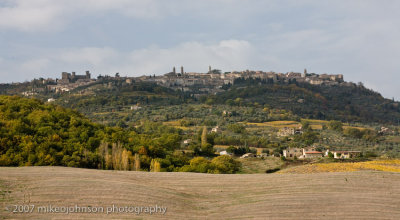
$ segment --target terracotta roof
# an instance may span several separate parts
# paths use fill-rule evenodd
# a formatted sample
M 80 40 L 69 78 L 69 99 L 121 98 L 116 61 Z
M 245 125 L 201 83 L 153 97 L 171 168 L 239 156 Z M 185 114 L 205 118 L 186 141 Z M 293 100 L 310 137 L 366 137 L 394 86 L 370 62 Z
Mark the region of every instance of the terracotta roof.
M 324 154 L 321 152 L 315 151 L 312 151 L 308 152 L 304 152 L 307 154 Z

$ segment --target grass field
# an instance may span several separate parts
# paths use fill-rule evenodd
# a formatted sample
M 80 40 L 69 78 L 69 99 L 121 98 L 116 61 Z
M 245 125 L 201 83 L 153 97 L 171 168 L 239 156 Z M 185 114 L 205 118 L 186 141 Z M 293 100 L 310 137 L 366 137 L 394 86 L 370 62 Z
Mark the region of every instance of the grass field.
M 284 127 L 297 128 L 301 126 L 301 124 L 300 122 L 292 121 L 270 121 L 272 122 L 256 123 L 247 123 L 247 125 L 259 127 L 265 127 L 282 128 Z M 327 125 L 329 122 L 330 121 L 321 120 L 303 119 L 304 121 L 308 121 L 310 124 L 311 128 L 317 130 L 321 130 L 323 127 L 323 125 Z M 367 128 L 352 126 L 350 126 L 346 124 L 343 125 L 344 130 L 346 128 L 355 128 L 361 130 L 365 129 Z
M 197 126 L 193 126 L 189 127 L 181 126 L 181 125 L 180 121 L 166 121 L 168 122 L 163 122 L 164 125 L 170 126 L 175 128 L 184 130 L 195 129 L 197 128 Z
M 354 126 L 343 125 L 343 129 L 352 128 L 354 128 L 360 130 L 365 130 L 366 128 Z
M 159 218 L 168 219 L 317 219 L 400 219 L 400 173 L 370 171 L 303 174 L 251 174 L 217 175 L 189 173 L 158 173 L 96 170 L 58 167 L 25 167 L 15 168 L 1 167 L 0 171 L 1 201 L 0 217 L 4 219 L 102 219 L 106 218 L 121 219 L 155 219 Z M 36 212 L 21 214 L 12 214 L 3 207 L 13 205 L 33 204 L 37 207 L 46 205 L 59 206 L 85 206 L 108 207 L 113 204 L 119 207 L 157 205 L 167 207 L 166 215 L 154 214 L 143 214 L 137 215 L 129 213 L 97 214 L 59 213 L 45 214 Z
M 264 126 L 277 128 L 290 127 L 296 128 L 299 127 L 301 124 L 299 122 L 293 121 L 270 121 L 272 122 L 255 123 L 247 123 L 247 125 L 251 125 L 261 127 L 266 127 Z
M 300 122 L 292 121 L 270 121 L 272 122 L 256 123 L 247 123 L 247 125 L 259 127 L 264 127 L 281 128 L 288 127 L 293 128 L 297 128 L 301 127 L 301 123 Z M 312 129 L 321 130 L 323 125 L 327 123 L 328 123 L 328 121 L 318 120 L 306 120 L 310 122 L 310 127 L 311 125 Z
M 400 143 L 400 136 L 387 136 L 387 141 L 390 143 Z

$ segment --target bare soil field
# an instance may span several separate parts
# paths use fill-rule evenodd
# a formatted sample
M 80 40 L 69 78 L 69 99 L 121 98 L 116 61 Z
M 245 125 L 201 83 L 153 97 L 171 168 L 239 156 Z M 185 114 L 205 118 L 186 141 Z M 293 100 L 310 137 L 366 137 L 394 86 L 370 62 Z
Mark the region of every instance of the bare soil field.
M 400 219 L 400 173 L 376 171 L 338 172 L 328 173 L 292 174 L 241 174 L 227 175 L 184 173 L 157 173 L 122 171 L 111 171 L 56 167 L 22 167 L 18 168 L 0 167 L 0 219 L 134 219 L 248 219 Z M 79 206 L 104 207 L 104 213 L 38 213 L 37 208 L 50 205 L 56 207 L 68 207 Z M 155 213 L 151 215 L 147 213 L 136 214 L 125 211 L 106 214 L 106 209 L 113 205 L 117 207 L 152 206 L 158 205 L 167 208 L 166 214 Z M 34 205 L 36 209 L 29 213 L 13 213 L 13 205 Z

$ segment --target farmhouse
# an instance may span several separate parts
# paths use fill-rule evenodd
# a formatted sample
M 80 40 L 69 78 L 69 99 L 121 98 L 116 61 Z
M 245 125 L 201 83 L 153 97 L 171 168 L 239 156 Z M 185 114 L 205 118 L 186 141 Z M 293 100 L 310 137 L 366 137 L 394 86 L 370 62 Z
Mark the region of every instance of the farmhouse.
M 358 157 L 361 155 L 361 151 L 332 151 L 332 152 L 334 156 L 334 158 L 339 159 L 346 159 Z
M 381 127 L 380 131 L 378 133 L 383 135 L 394 134 L 395 133 L 392 129 L 385 127 Z
M 187 139 L 183 141 L 184 146 L 185 145 L 189 145 L 192 141 L 192 139 Z
M 218 154 L 222 155 L 226 155 L 231 156 L 233 155 L 225 150 L 223 151 L 222 151 Z
M 215 126 L 217 127 L 212 128 L 211 133 L 218 133 L 220 131 L 219 126 Z
M 303 155 L 299 158 L 318 158 L 323 157 L 323 152 L 315 151 L 305 151 L 307 152 L 303 152 Z
M 301 128 L 302 127 L 298 128 L 295 128 L 285 127 L 281 129 L 280 129 L 278 133 L 276 134 L 280 137 L 283 137 L 292 135 L 296 134 L 300 134 L 302 133 Z
M 323 156 L 323 152 L 317 151 L 316 151 L 314 147 L 310 147 L 308 148 L 289 148 L 285 150 L 283 150 L 283 156 L 286 158 L 290 159 L 294 159 L 295 157 L 299 159 L 316 158 L 324 157 Z
M 247 158 L 251 157 L 255 157 L 257 156 L 252 153 L 247 153 L 243 155 L 239 158 Z
M 141 109 L 142 107 L 137 104 L 137 105 L 130 106 L 132 107 L 130 109 L 135 111 Z
M 289 149 L 283 150 L 283 155 L 285 158 L 294 159 L 295 157 L 298 158 L 303 154 L 302 151 L 302 149 L 298 148 L 289 148 L 291 147 L 287 148 Z

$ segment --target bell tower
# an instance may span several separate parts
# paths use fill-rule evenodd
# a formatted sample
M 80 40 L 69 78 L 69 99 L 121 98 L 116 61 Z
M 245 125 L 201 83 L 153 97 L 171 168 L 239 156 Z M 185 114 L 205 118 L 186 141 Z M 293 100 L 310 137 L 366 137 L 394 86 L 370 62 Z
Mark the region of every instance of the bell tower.
M 307 69 L 304 69 L 304 74 L 303 72 L 302 76 L 304 79 L 307 75 Z

